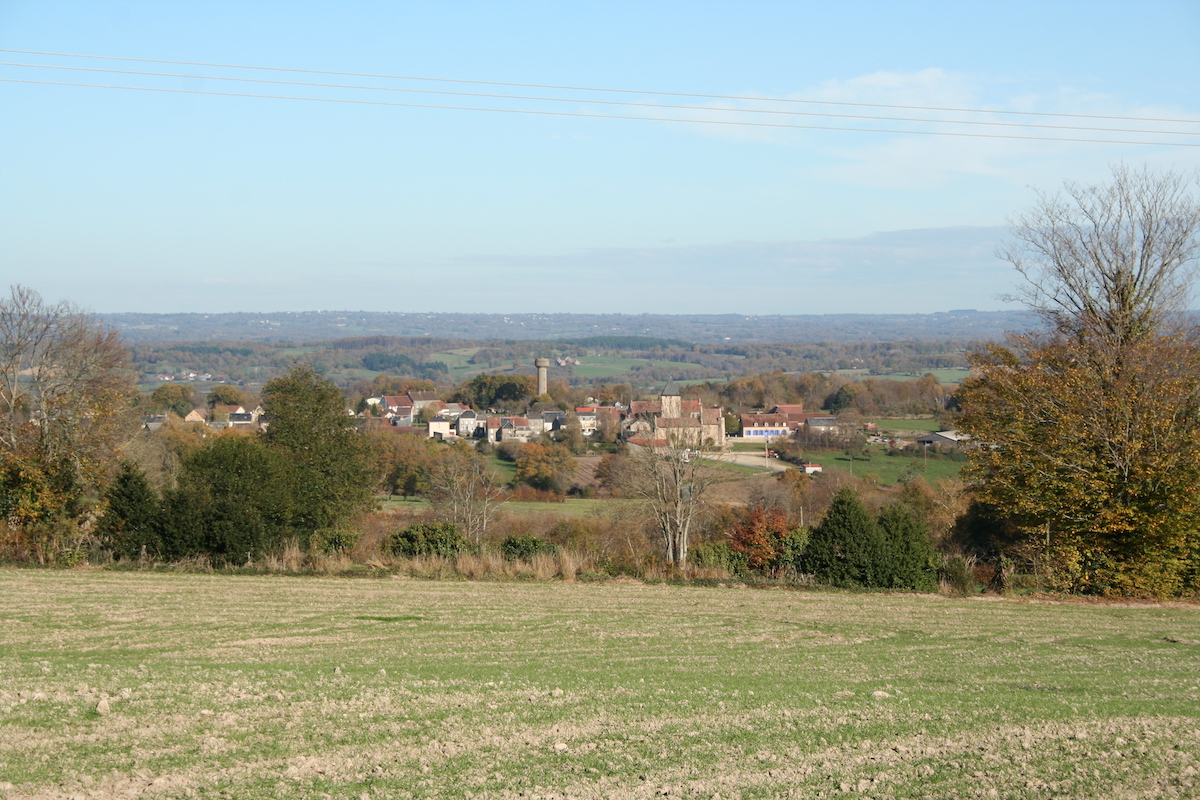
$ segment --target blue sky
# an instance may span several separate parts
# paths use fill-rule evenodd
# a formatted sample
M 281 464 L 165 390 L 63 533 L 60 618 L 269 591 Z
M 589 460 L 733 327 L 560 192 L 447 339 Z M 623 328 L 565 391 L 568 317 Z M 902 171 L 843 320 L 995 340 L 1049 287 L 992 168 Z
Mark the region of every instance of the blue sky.
M 653 121 L 314 102 L 0 82 L 0 278 L 101 311 L 266 311 L 327 309 L 416 311 L 734 313 L 930 312 L 955 308 L 1001 309 L 1014 274 L 992 255 L 1008 217 L 1031 204 L 1033 187 L 1100 180 L 1120 160 L 1188 171 L 1200 168 L 1200 148 L 918 135 L 915 129 L 1198 143 L 1200 136 L 952 126 L 949 118 L 1200 132 L 1200 124 L 1009 116 L 795 103 L 770 107 L 874 116 L 924 116 L 931 123 L 745 114 L 766 104 L 747 97 L 1200 120 L 1200 4 L 1194 2 L 1086 3 L 603 3 L 101 3 L 0 0 L 0 49 L 728 96 L 737 100 L 587 92 L 262 72 L 0 52 L 0 69 L 0 78 L 642 116 L 679 121 Z M 216 76 L 252 76 L 284 80 L 564 97 L 564 103 L 225 82 Z M 890 128 L 896 133 L 705 125 L 695 119 Z M 205 75 L 209 78 L 122 75 L 45 69 L 52 65 Z M 603 105 L 600 100 L 699 106 L 691 110 Z

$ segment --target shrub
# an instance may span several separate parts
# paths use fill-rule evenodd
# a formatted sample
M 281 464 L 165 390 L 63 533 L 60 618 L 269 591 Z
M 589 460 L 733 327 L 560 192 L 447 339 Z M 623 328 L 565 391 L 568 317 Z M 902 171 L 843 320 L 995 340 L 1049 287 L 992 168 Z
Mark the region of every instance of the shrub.
M 812 533 L 802 563 L 805 571 L 813 574 L 818 581 L 838 586 L 883 587 L 888 585 L 887 553 L 883 537 L 876 522 L 869 514 L 854 490 L 847 487 L 839 490 L 821 522 Z
M 530 560 L 536 555 L 542 553 L 554 553 L 557 548 L 552 544 L 538 537 L 528 534 L 515 534 L 504 539 L 500 545 L 500 551 L 504 558 L 510 561 L 517 560 Z
M 976 590 L 976 583 L 973 568 L 972 559 L 959 555 L 955 555 L 946 559 L 939 573 L 940 579 L 949 593 L 960 595 L 974 594 Z
M 96 524 L 96 532 L 102 543 L 112 548 L 114 554 L 121 558 L 132 560 L 139 558 L 144 550 L 151 557 L 159 556 L 162 548 L 160 536 L 161 514 L 160 503 L 142 471 L 132 464 L 123 462 L 120 471 L 104 495 L 105 511 Z
M 517 459 L 517 455 L 523 443 L 512 441 L 506 441 L 500 443 L 495 446 L 495 453 L 498 458 L 506 462 L 515 463 Z
M 429 556 L 454 557 L 459 553 L 470 549 L 470 545 L 456 524 L 448 522 L 416 522 L 392 534 L 390 548 L 393 554 L 406 557 Z
M 316 551 L 327 554 L 344 553 L 354 549 L 358 541 L 359 532 L 345 527 L 322 529 L 314 532 L 310 540 L 311 547 Z
M 878 519 L 878 524 L 886 549 L 887 587 L 931 591 L 937 587 L 937 555 L 931 544 L 928 525 L 917 517 L 911 507 L 903 503 L 893 503 L 883 509 Z
M 786 571 L 796 571 L 800 565 L 800 559 L 810 535 L 806 529 L 792 527 L 781 510 L 756 507 L 745 514 L 734 524 L 729 544 L 732 549 L 743 556 L 749 568 L 766 573 L 780 573 Z
M 691 561 L 694 566 L 707 569 L 724 569 L 735 575 L 743 575 L 749 572 L 750 568 L 746 554 L 735 549 L 726 541 L 700 543 L 693 548 L 691 554 Z

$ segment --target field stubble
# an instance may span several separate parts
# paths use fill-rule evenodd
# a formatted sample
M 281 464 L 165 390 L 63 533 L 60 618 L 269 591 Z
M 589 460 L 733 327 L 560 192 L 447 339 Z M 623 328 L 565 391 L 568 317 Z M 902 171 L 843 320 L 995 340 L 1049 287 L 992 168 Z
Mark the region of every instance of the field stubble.
M 1200 794 L 1200 609 L 1186 605 L 1099 605 L 608 583 L 504 583 L 5 570 L 0 572 L 0 797 L 604 797 L 1194 797 Z

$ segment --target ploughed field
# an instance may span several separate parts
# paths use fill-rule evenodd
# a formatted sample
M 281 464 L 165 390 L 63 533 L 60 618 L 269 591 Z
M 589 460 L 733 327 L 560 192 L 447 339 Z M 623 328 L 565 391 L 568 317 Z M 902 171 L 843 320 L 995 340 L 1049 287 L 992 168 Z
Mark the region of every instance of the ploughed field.
M 1167 797 L 1200 797 L 1200 608 L 1187 605 L 1106 605 L 635 584 L 489 583 L 0 569 L 0 797 L 494 797 Z

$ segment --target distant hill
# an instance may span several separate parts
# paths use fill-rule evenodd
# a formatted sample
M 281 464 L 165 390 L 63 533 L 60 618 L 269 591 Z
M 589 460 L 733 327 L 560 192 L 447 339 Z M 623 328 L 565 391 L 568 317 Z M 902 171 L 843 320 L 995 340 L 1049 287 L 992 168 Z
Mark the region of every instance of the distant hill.
M 472 340 L 492 339 L 518 341 L 545 340 L 584 341 L 604 337 L 660 338 L 696 344 L 790 342 L 978 341 L 996 340 L 1009 331 L 1027 329 L 1037 322 L 1027 311 L 978 311 L 969 309 L 926 314 L 737 315 L 513 314 L 402 313 L 398 312 L 308 312 L 187 314 L 116 313 L 100 315 L 131 343 L 148 342 L 256 341 L 269 342 L 321 342 L 354 337 L 393 336 Z

